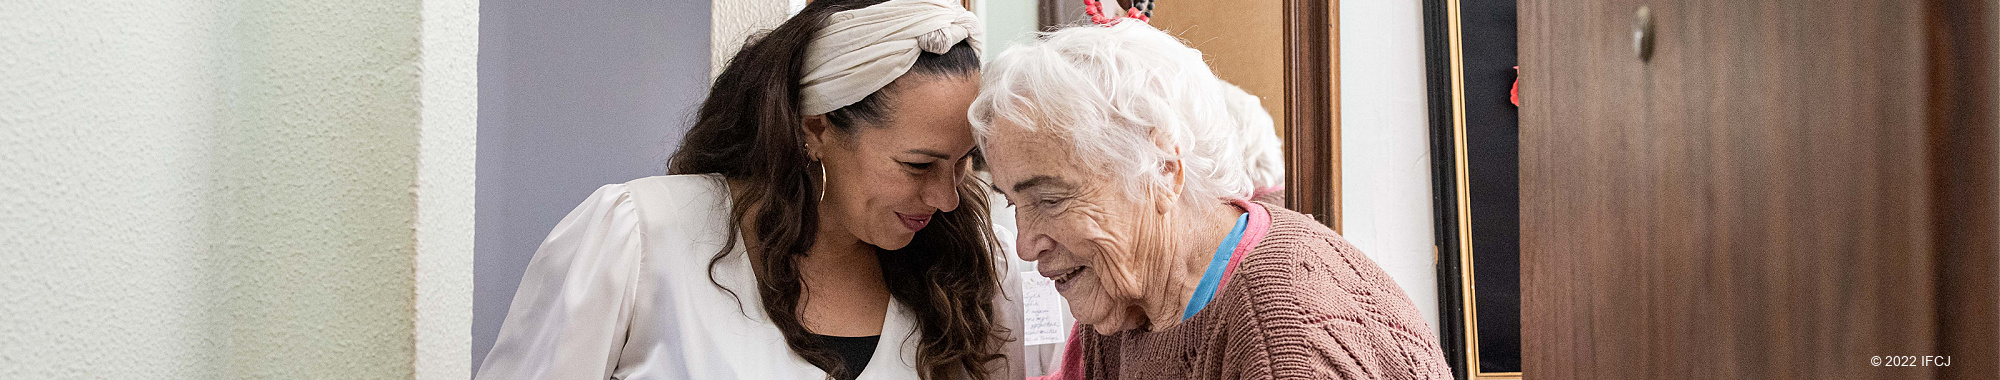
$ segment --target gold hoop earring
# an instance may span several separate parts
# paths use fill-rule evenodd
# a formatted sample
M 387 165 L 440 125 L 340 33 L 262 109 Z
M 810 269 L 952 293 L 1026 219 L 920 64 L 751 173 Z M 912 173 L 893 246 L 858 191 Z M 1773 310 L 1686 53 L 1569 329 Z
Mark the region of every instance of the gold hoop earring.
M 821 174 L 821 183 L 819 195 L 819 201 L 824 202 L 825 194 L 828 183 L 825 168 L 823 162 L 818 162 Z

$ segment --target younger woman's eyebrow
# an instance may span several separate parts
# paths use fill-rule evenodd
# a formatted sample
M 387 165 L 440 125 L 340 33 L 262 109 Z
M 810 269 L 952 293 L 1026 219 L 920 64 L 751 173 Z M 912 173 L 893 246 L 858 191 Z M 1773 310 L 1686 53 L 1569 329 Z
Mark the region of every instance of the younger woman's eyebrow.
M 911 153 L 934 157 L 943 160 L 949 160 L 951 156 L 937 151 L 923 148 L 913 149 L 907 150 L 906 153 Z

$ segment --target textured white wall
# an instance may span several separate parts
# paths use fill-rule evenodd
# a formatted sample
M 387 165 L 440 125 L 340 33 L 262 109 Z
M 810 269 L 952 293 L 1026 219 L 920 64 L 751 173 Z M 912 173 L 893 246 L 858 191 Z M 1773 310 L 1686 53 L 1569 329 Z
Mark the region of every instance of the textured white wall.
M 386 1 L 109 1 L 31 0 L 11 2 L 0 16 L 0 340 L 0 378 L 355 378 L 462 377 L 469 283 L 473 106 L 476 6 L 472 0 Z
M 475 256 L 475 204 L 478 100 L 479 0 L 423 0 L 421 9 L 420 50 L 420 122 L 417 159 L 415 237 L 415 376 L 422 379 L 470 379 L 472 370 L 463 360 L 471 355 Z
M 1438 325 L 1438 300 L 1437 295 L 1428 134 L 1421 1 L 1346 1 L 1340 1 L 1340 84 L 1343 233 L 1398 281 L 1435 330 Z

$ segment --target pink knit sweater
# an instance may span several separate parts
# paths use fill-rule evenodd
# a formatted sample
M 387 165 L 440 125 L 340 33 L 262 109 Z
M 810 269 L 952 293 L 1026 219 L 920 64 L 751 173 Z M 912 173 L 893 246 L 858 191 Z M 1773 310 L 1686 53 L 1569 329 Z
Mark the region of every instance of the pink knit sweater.
M 1375 264 L 1337 234 L 1304 215 L 1265 204 L 1271 223 L 1267 234 L 1241 260 L 1228 283 L 1207 307 L 1182 323 L 1161 331 L 1127 331 L 1104 337 L 1083 326 L 1072 336 L 1059 379 L 1448 379 L 1452 377 L 1433 332 L 1400 287 Z

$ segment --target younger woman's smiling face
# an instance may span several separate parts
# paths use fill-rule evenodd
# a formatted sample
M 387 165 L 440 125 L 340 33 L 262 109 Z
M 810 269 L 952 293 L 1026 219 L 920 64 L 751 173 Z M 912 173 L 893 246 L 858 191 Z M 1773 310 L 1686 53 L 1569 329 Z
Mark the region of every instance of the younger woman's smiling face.
M 877 125 L 857 125 L 844 132 L 830 126 L 826 118 L 817 116 L 806 119 L 807 140 L 825 167 L 826 189 L 820 208 L 825 223 L 820 233 L 849 233 L 864 243 L 890 250 L 903 248 L 940 212 L 950 212 L 960 205 L 956 190 L 968 167 L 967 156 L 975 145 L 967 112 L 978 91 L 978 75 L 954 76 L 906 75 L 884 89 L 885 118 Z

